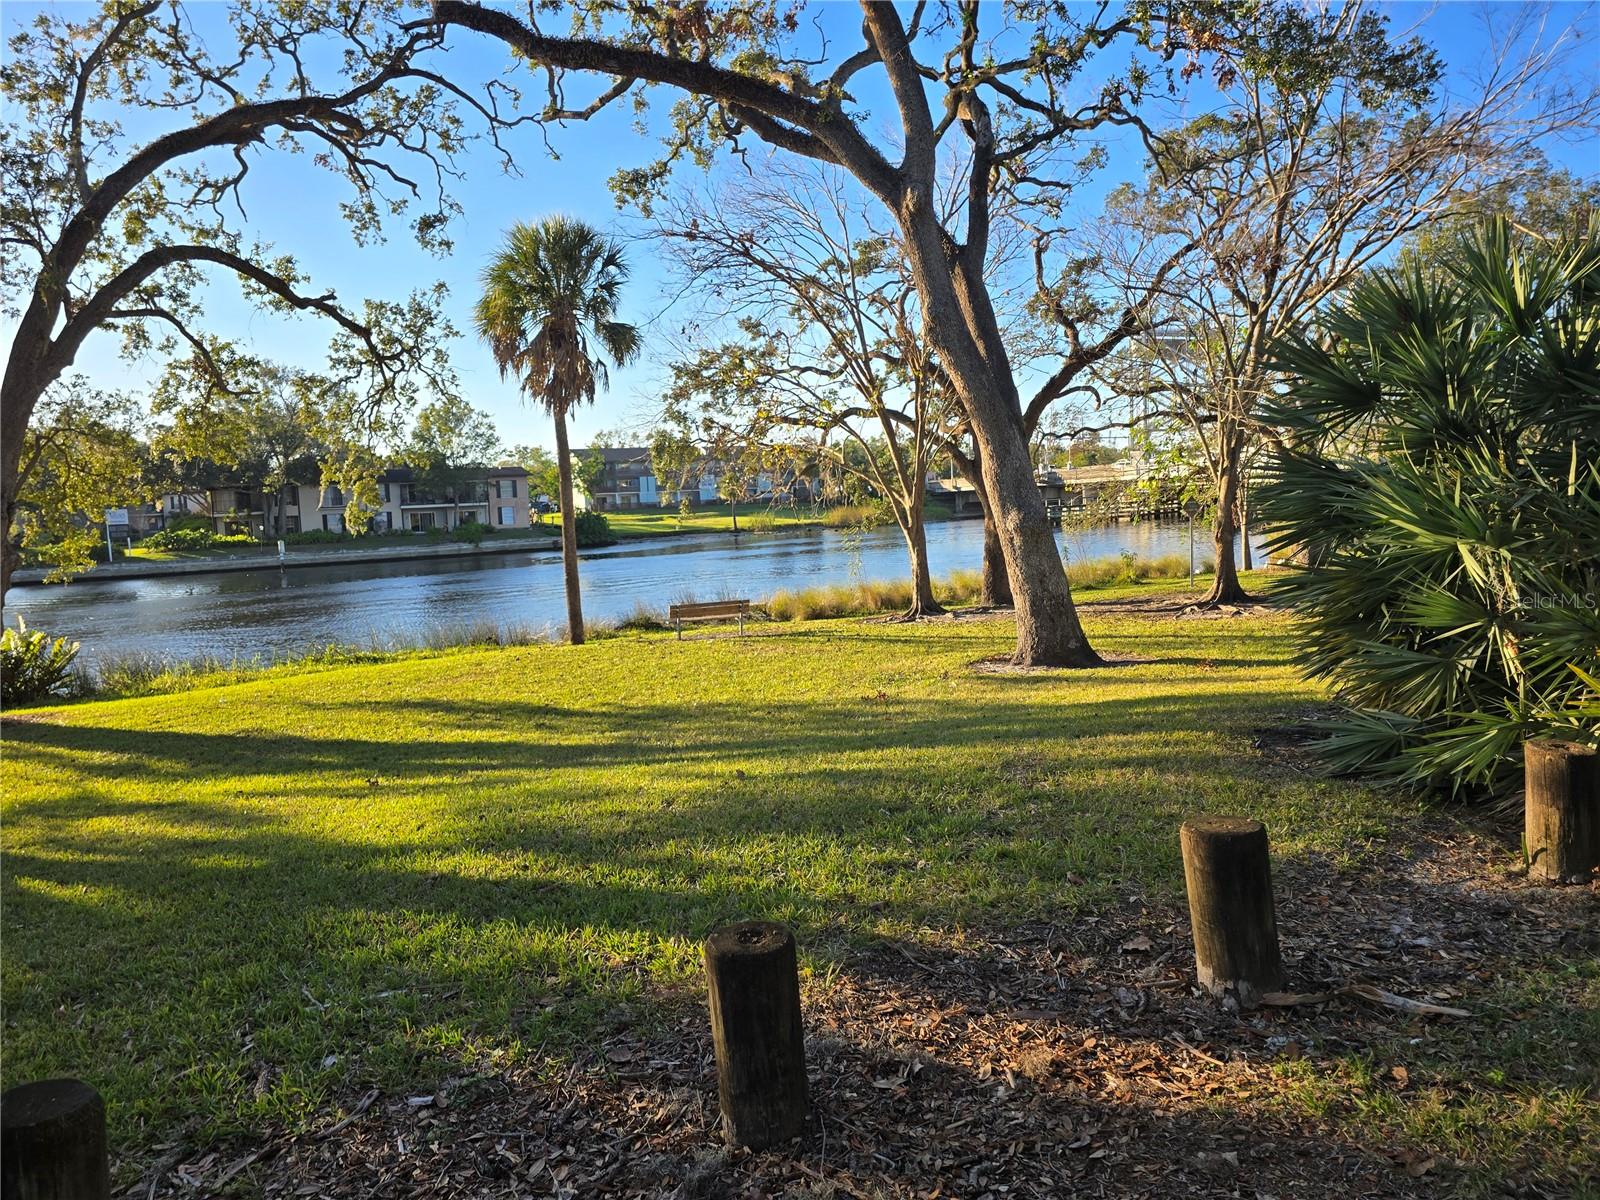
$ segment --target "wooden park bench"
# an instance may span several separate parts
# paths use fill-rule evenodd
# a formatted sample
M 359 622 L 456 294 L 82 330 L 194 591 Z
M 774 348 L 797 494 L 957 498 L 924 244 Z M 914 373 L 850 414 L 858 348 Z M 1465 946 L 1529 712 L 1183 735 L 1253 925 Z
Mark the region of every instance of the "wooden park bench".
M 738 618 L 740 636 L 744 635 L 744 622 L 750 611 L 750 601 L 746 599 L 695 603 L 670 604 L 668 614 L 669 622 L 676 632 L 678 639 L 682 639 L 682 626 L 685 622 L 702 621 L 722 621 Z

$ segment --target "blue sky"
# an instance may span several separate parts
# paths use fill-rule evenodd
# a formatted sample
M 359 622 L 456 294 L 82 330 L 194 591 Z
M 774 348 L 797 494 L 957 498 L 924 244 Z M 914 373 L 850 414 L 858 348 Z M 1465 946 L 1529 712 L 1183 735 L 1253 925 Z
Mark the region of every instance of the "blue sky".
M 335 208 L 346 189 L 303 157 L 269 151 L 258 154 L 246 192 L 247 232 L 298 258 L 318 291 L 330 289 L 352 307 L 363 296 L 398 296 L 439 278 L 450 287 L 452 322 L 466 332 L 479 273 L 508 224 L 564 211 L 628 236 L 639 225 L 617 209 L 605 182 L 618 167 L 642 165 L 654 156 L 655 140 L 637 129 L 631 112 L 619 107 L 583 124 L 549 130 L 550 144 L 561 157 L 553 161 L 536 130 L 523 130 L 511 141 L 523 170 L 520 178 L 504 175 L 490 153 L 479 150 L 462 162 L 469 178 L 454 190 L 465 211 L 454 228 L 455 252 L 443 261 L 422 253 L 398 226 L 387 245 L 356 247 Z M 289 321 L 254 311 L 225 277 L 209 290 L 208 319 L 212 330 L 250 342 L 260 354 L 313 368 L 318 365 L 329 332 L 312 318 Z M 551 443 L 547 420 L 522 403 L 514 386 L 499 380 L 484 348 L 468 333 L 455 343 L 452 354 L 467 398 L 491 414 L 505 443 Z M 1420 24 L 1422 32 L 1443 54 L 1459 87 L 1487 51 L 1481 4 L 1436 5 L 1398 4 L 1385 7 L 1396 26 Z M 584 444 L 596 431 L 648 423 L 663 374 L 663 362 L 648 350 L 640 364 L 613 374 L 611 392 L 574 419 L 574 444 Z M 635 275 L 622 315 L 644 327 L 647 349 L 692 302 L 671 299 L 651 244 L 641 241 L 629 249 Z M 98 335 L 86 345 L 77 365 L 103 386 L 138 388 L 157 373 L 155 362 L 128 364 L 117 358 L 117 339 Z M 459 31 L 452 35 L 449 60 L 455 77 L 484 79 L 505 69 L 510 59 L 498 43 Z M 1110 167 L 1077 200 L 1091 218 L 1106 189 L 1141 173 L 1138 146 L 1125 142 L 1114 145 Z M 836 45 L 852 45 L 858 37 L 859 17 L 854 3 L 818 5 L 817 17 Z M 1557 4 L 1549 14 L 1552 26 L 1574 26 L 1592 44 L 1600 35 L 1600 21 L 1593 6 Z M 1600 155 L 1591 144 L 1550 146 L 1551 158 L 1585 175 L 1600 170 Z M 7 0 L 2 17 L 8 33 L 40 8 Z M 864 95 L 885 117 L 868 128 L 887 132 L 889 109 L 869 89 Z M 1574 61 L 1594 63 L 1597 55 L 1587 50 Z M 664 111 L 668 95 L 658 90 L 657 111 Z

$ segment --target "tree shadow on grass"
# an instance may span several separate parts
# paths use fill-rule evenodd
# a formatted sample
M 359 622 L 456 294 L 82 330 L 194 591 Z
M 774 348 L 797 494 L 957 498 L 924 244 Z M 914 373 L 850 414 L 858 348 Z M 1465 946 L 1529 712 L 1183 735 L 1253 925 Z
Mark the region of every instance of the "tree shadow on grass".
M 202 732 L 114 728 L 66 722 L 6 723 L 7 753 L 57 764 L 76 775 L 130 782 L 197 780 L 209 774 L 230 777 L 356 774 L 380 766 L 388 778 L 445 774 L 463 770 L 539 771 L 583 767 L 609 770 L 620 766 L 702 759 L 845 755 L 886 746 L 961 748 L 992 745 L 998 754 L 1059 739 L 1133 737 L 1153 730 L 1210 735 L 1231 728 L 1242 732 L 1261 709 L 1259 697 L 1236 693 L 1208 694 L 1202 707 L 1193 694 L 1066 701 L 1056 696 L 1048 706 L 1020 709 L 1011 698 L 1004 704 L 898 698 L 885 693 L 829 702 L 748 704 L 707 702 L 692 706 L 628 703 L 603 712 L 510 700 L 489 701 L 393 699 L 372 704 L 347 702 L 314 706 L 319 711 L 350 709 L 414 716 L 416 735 L 400 740 L 291 732 Z M 428 736 L 430 730 L 474 734 L 451 740 Z M 1015 682 L 1048 688 L 1048 681 L 1022 679 Z
M 540 1063 L 487 1068 L 463 1062 L 447 1107 L 419 1109 L 394 1092 L 338 1139 L 297 1138 L 252 1176 L 252 1182 L 375 1184 L 402 1173 L 418 1194 L 499 1187 L 529 1161 L 542 1162 L 585 1195 L 793 1195 L 810 1186 L 856 1196 L 1003 1195 L 1394 1197 L 1496 1187 L 1532 1196 L 1568 1195 L 1595 1162 L 1577 1121 L 1546 1118 L 1544 1136 L 1492 1131 L 1520 1108 L 1518 1087 L 1551 1090 L 1572 1084 L 1548 1054 L 1509 1086 L 1473 1078 L 1518 1049 L 1494 1050 L 1507 1017 L 1482 1011 L 1486 995 L 1462 997 L 1481 1014 L 1465 1022 L 1425 1021 L 1389 1010 L 1317 1006 L 1240 1015 L 1194 993 L 1181 907 L 1168 903 L 1114 906 L 1081 923 L 952 932 L 941 941 L 886 939 L 842 953 L 808 979 L 803 994 L 815 1119 L 804 1139 L 778 1153 L 719 1155 L 714 1073 L 700 988 L 651 998 L 672 1020 L 642 1027 L 613 1019 L 592 1042 Z M 1435 871 L 1412 855 L 1391 854 L 1357 877 L 1323 856 L 1298 859 L 1284 881 L 1295 900 L 1285 907 L 1291 981 L 1301 987 L 1320 981 L 1314 947 L 1372 938 L 1380 984 L 1414 993 L 1428 976 L 1451 979 L 1448 954 L 1415 944 L 1422 933 L 1453 947 L 1494 919 L 1481 961 L 1490 979 L 1518 964 L 1570 907 L 1553 894 L 1524 895 L 1527 911 L 1506 925 L 1501 894 L 1478 885 L 1474 852 Z M 1445 1127 L 1462 1135 L 1471 1161 L 1452 1164 L 1451 1147 L 1431 1141 L 1427 1113 L 1443 1105 Z M 1342 914 L 1343 899 L 1365 898 L 1362 914 Z M 1395 1113 L 1415 1108 L 1423 1125 L 1407 1126 Z M 258 1144 L 242 1141 L 213 1170 Z
M 5 724 L 7 769 L 27 772 L 40 794 L 15 799 L 6 833 L 8 1076 L 78 1073 L 108 1084 L 120 1135 L 155 1139 L 183 1114 L 199 1113 L 216 1128 L 308 1120 L 328 1095 L 375 1080 L 392 1087 L 446 1071 L 471 1047 L 551 1046 L 570 1053 L 618 1011 L 649 1021 L 644 995 L 694 979 L 697 940 L 716 924 L 757 915 L 793 923 L 816 963 L 848 963 L 870 937 L 1066 914 L 1136 886 L 1177 887 L 1176 819 L 1201 804 L 1282 805 L 1282 778 L 1248 752 L 1243 735 L 1261 723 L 1262 701 L 1246 692 L 1215 693 L 1197 705 L 1192 679 L 1168 693 L 1107 699 L 1049 681 L 999 700 L 870 694 L 824 701 L 626 702 L 588 709 L 518 700 L 395 697 L 370 703 L 307 701 L 279 731 L 241 710 L 232 731 L 194 732 L 49 721 Z

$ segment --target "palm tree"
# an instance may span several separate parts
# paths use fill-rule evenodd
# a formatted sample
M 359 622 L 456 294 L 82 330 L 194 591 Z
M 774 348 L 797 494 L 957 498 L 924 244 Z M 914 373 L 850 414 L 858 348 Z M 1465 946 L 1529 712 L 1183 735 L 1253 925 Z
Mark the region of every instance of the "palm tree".
M 504 246 L 483 272 L 483 294 L 474 311 L 477 329 L 490 348 L 503 379 L 515 373 L 526 396 L 543 404 L 554 419 L 560 487 L 563 555 L 570 639 L 574 645 L 584 641 L 577 561 L 577 536 L 571 461 L 566 425 L 567 414 L 577 402 L 593 402 L 597 385 L 608 386 L 607 358 L 619 367 L 634 359 L 640 346 L 637 327 L 614 320 L 628 271 L 620 245 L 583 222 L 557 215 L 535 224 L 515 223 L 508 232 Z

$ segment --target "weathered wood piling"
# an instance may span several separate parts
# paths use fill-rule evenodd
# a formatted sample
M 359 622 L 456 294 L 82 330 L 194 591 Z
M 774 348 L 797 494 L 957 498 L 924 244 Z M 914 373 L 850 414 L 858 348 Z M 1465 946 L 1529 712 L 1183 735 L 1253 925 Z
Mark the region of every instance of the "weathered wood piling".
M 1257 1006 L 1263 994 L 1282 990 L 1284 978 L 1277 932 L 1266 830 L 1259 821 L 1239 818 L 1202 816 L 1184 821 L 1180 832 L 1198 981 L 1212 996 L 1233 998 L 1241 1007 Z
M 803 1133 L 808 1111 L 807 1085 L 795 939 L 789 929 L 771 922 L 745 922 L 717 930 L 706 940 L 704 952 L 724 1136 L 730 1144 L 759 1150 L 788 1140 Z
M 1525 777 L 1525 849 L 1531 878 L 1554 882 L 1583 881 L 1600 863 L 1600 754 L 1595 749 L 1564 740 L 1542 739 L 1524 743 Z
M 6 1091 L 0 1099 L 0 1197 L 4 1200 L 109 1200 L 110 1190 L 105 1106 L 95 1088 L 75 1079 L 56 1079 L 20 1085 Z

